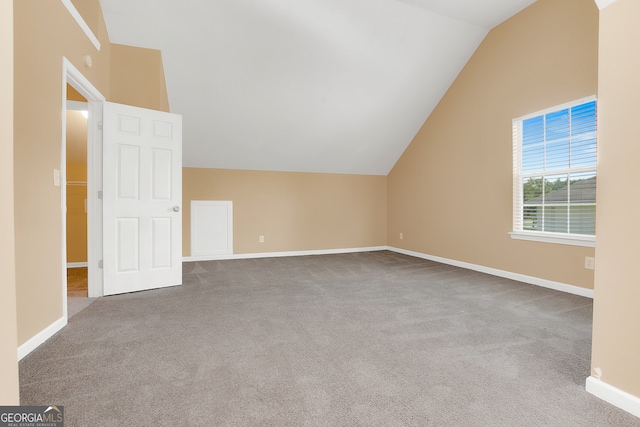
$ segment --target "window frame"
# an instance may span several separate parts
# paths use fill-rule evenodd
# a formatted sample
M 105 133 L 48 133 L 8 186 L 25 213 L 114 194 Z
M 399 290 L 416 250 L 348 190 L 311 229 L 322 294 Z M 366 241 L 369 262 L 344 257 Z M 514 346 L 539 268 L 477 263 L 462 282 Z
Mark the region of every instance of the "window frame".
M 571 167 L 563 169 L 557 173 L 565 173 L 594 172 L 597 178 L 597 148 L 598 144 L 597 137 L 597 98 L 594 94 L 586 97 L 531 113 L 512 120 L 513 184 L 513 198 L 512 202 L 513 214 L 512 231 L 508 233 L 512 239 L 579 246 L 595 247 L 596 235 L 590 235 L 560 232 L 532 231 L 523 229 L 523 190 L 522 179 L 532 173 L 522 173 L 522 159 L 523 155 L 522 136 L 522 124 L 526 120 L 556 112 L 590 102 L 596 101 L 596 165 L 585 167 Z M 545 171 L 539 171 L 532 174 L 543 174 Z M 597 197 L 594 204 L 597 210 Z

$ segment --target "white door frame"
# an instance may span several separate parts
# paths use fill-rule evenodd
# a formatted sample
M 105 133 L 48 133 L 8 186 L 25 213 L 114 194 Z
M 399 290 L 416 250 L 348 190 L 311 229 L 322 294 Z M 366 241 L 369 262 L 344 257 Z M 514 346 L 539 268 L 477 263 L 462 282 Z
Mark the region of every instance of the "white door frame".
M 88 297 L 103 296 L 103 270 L 98 266 L 102 258 L 102 201 L 98 196 L 98 192 L 102 190 L 102 135 L 100 129 L 102 118 L 103 103 L 106 99 L 82 74 L 67 58 L 62 57 L 62 126 L 61 167 L 60 171 L 61 185 L 62 237 L 63 313 L 64 320 L 68 320 L 67 301 L 66 210 L 66 130 L 67 84 L 71 86 L 87 99 L 88 103 L 87 170 L 87 185 L 88 259 Z

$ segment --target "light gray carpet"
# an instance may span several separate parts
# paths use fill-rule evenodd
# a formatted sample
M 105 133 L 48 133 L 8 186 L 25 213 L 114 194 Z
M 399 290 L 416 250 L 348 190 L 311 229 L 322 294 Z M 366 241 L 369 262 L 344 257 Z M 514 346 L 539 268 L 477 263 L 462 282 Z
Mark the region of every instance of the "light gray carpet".
M 184 263 L 184 286 L 101 298 L 72 318 L 68 326 L 20 362 L 21 403 L 25 405 L 65 405 L 66 426 L 572 426 L 640 426 L 640 420 L 584 392 L 584 382 L 589 373 L 592 301 L 585 298 L 384 251 L 356 254 Z
M 67 303 L 68 317 L 69 319 L 74 316 L 78 313 L 83 310 L 91 304 L 96 301 L 96 298 L 89 298 L 85 296 L 78 296 L 74 295 L 79 291 L 69 291 L 67 297 Z
M 67 308 L 68 318 L 72 317 L 81 311 L 96 300 L 93 298 L 88 298 L 88 271 L 87 267 L 67 268 Z

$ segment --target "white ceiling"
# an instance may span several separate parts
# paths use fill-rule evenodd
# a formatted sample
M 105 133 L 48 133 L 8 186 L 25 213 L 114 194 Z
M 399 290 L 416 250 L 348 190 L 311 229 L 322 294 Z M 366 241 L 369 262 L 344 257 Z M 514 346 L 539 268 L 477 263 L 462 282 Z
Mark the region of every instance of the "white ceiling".
M 189 167 L 200 167 L 386 175 L 390 170 L 489 30 L 536 0 L 100 0 L 111 42 L 161 50 L 171 111 L 183 115 L 183 165 Z

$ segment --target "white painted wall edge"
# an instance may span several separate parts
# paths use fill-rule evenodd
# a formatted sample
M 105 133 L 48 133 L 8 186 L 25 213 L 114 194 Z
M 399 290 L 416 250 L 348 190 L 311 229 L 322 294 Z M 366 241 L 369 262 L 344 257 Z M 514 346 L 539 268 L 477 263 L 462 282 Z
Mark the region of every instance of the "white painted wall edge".
M 56 333 L 62 329 L 67 324 L 67 320 L 66 315 L 65 315 L 34 336 L 22 345 L 18 347 L 18 362 L 34 350 L 40 345 L 44 343 Z
M 637 417 L 640 417 L 640 398 L 619 389 L 592 376 L 591 376 L 586 379 L 586 391 L 603 400 Z
M 93 32 L 89 27 L 79 12 L 73 4 L 71 0 L 61 0 L 61 1 L 71 15 L 94 46 L 99 52 L 101 45 L 99 41 Z
M 416 252 L 392 247 L 388 247 L 389 250 L 399 253 L 459 267 L 484 273 L 530 284 L 552 289 L 585 297 L 589 298 L 593 298 L 594 291 L 589 289 L 576 286 L 525 275 L 497 269 L 469 263 Z
M 88 262 L 68 262 L 67 264 L 67 268 L 77 268 L 88 267 Z
M 340 254 L 347 253 L 368 252 L 386 250 L 390 249 L 386 246 L 377 246 L 375 247 L 352 248 L 316 250 L 281 252 L 266 252 L 258 253 L 236 254 L 206 255 L 208 256 L 183 257 L 183 262 L 208 261 L 218 260 L 241 259 L 262 258 L 281 257 L 298 256 L 319 255 Z
M 612 4 L 618 0 L 595 0 L 596 3 L 599 9 L 600 10 L 601 10 Z

